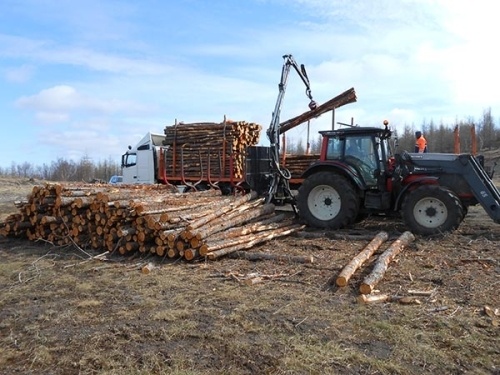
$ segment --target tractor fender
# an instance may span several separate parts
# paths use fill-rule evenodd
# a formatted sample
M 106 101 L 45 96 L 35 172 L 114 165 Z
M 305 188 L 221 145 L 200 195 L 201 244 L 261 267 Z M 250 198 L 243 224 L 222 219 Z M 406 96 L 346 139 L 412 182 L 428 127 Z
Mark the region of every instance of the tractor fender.
M 363 191 L 366 190 L 366 185 L 363 180 L 360 176 L 358 171 L 352 167 L 340 162 L 334 161 L 327 162 L 321 161 L 317 161 L 310 165 L 302 175 L 301 177 L 304 179 L 315 173 L 326 171 L 339 174 L 344 176 L 356 186 L 359 190 Z
M 413 179 L 405 185 L 403 189 L 399 193 L 397 197 L 393 208 L 397 211 L 401 209 L 401 205 L 404 198 L 407 193 L 415 188 L 415 187 L 426 184 L 439 185 L 438 177 L 434 176 L 424 176 L 418 177 Z

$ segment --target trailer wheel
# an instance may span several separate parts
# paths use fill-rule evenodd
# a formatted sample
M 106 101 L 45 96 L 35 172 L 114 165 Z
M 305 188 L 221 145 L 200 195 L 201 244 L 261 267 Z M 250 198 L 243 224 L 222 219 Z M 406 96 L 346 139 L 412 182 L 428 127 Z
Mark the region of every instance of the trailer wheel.
M 316 173 L 306 178 L 298 191 L 297 202 L 297 207 L 301 218 L 309 225 L 313 227 L 335 229 L 343 228 L 353 223 L 358 215 L 359 207 L 359 199 L 354 188 L 345 177 L 334 173 L 325 171 Z
M 434 185 L 423 185 L 408 193 L 402 205 L 402 212 L 403 220 L 413 233 L 423 235 L 430 235 L 439 234 L 457 229 L 464 217 L 464 211 L 460 200 L 454 192 L 445 187 Z

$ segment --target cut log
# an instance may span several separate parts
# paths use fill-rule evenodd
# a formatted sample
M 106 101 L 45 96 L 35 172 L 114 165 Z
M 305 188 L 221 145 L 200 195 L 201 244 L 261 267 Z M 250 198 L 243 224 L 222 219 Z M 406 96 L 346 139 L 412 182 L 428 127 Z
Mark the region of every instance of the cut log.
M 431 296 L 437 291 L 434 289 L 432 290 L 408 290 L 408 294 L 415 296 Z
M 383 243 L 388 240 L 388 232 L 382 231 L 376 235 L 368 245 L 345 266 L 336 279 L 337 286 L 342 287 L 346 286 L 349 280 L 356 270 L 360 268 L 364 263 L 364 262 L 370 258 L 381 245 Z M 331 284 L 333 280 L 332 279 L 328 282 Z
M 241 197 L 236 199 L 231 203 L 220 209 L 212 212 L 201 218 L 189 224 L 186 229 L 191 230 L 197 229 L 205 224 L 227 212 L 245 203 L 257 198 L 257 192 L 252 192 Z
M 351 88 L 339 95 L 316 107 L 316 109 L 308 111 L 300 115 L 281 123 L 279 127 L 279 133 L 281 134 L 307 121 L 317 117 L 322 114 L 340 107 L 347 104 L 355 102 L 357 101 L 356 94 L 354 88 Z
M 263 282 L 264 278 L 262 277 L 256 276 L 258 277 L 255 277 L 244 280 L 244 283 L 249 286 L 250 286 Z
M 248 260 L 252 261 L 269 260 L 294 263 L 309 264 L 313 263 L 314 260 L 313 256 L 294 256 L 283 254 L 276 254 L 260 252 L 237 251 L 228 255 L 228 256 L 232 258 L 236 258 Z
M 227 231 L 217 233 L 207 238 L 207 243 L 216 242 L 225 239 L 238 237 L 253 233 L 274 229 L 283 226 L 289 225 L 289 223 L 284 222 L 285 218 L 285 214 L 281 213 L 282 214 L 273 214 L 269 217 L 261 220 L 237 227 L 228 229 Z
M 391 300 L 389 296 L 385 294 L 373 294 L 368 295 L 362 294 L 358 296 L 358 302 L 361 303 L 365 304 L 374 303 L 378 303 L 387 301 Z
M 155 264 L 153 264 L 151 262 L 141 268 L 143 274 L 148 274 L 155 268 L 156 268 Z
M 410 232 L 406 231 L 396 240 L 392 243 L 390 247 L 381 254 L 377 260 L 373 269 L 371 273 L 365 278 L 360 286 L 360 292 L 363 294 L 370 294 L 378 283 L 384 276 L 388 268 L 389 263 L 402 251 L 404 247 L 405 247 L 415 239 L 414 235 Z
M 250 248 L 254 246 L 258 243 L 264 242 L 278 237 L 288 235 L 303 229 L 306 225 L 301 225 L 295 224 L 278 231 L 274 231 L 271 233 L 264 232 L 263 234 L 257 235 L 252 239 L 248 242 L 208 253 L 207 258 L 211 260 L 217 259 L 225 255 L 236 252 L 236 251 Z
M 215 220 L 200 228 L 195 232 L 190 231 L 189 235 L 196 236 L 199 240 L 203 240 L 212 234 L 219 232 L 228 228 L 237 226 L 247 222 L 258 217 L 267 215 L 275 211 L 275 205 L 271 203 L 268 203 L 252 209 L 242 210 L 242 212 L 235 212 L 230 215 L 223 216 Z

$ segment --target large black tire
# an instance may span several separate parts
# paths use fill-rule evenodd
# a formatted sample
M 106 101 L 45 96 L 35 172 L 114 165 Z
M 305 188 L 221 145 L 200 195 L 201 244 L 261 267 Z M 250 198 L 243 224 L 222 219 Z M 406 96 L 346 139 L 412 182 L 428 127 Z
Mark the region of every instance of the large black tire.
M 348 226 L 354 222 L 358 214 L 359 208 L 359 199 L 354 188 L 346 178 L 338 174 L 325 171 L 313 174 L 305 179 L 298 191 L 297 204 L 299 215 L 309 226 L 319 228 L 338 229 Z
M 413 233 L 423 235 L 434 235 L 452 231 L 458 228 L 464 217 L 464 211 L 460 200 L 454 192 L 445 187 L 434 185 L 423 185 L 408 193 L 402 204 L 402 215 L 405 223 Z

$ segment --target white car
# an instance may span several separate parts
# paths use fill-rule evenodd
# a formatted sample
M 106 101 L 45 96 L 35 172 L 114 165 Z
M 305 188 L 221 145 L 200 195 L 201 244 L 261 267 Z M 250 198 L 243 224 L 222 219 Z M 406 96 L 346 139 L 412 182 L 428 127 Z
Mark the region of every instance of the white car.
M 123 178 L 124 177 L 115 175 L 111 177 L 109 181 L 110 184 L 122 184 L 123 182 Z

